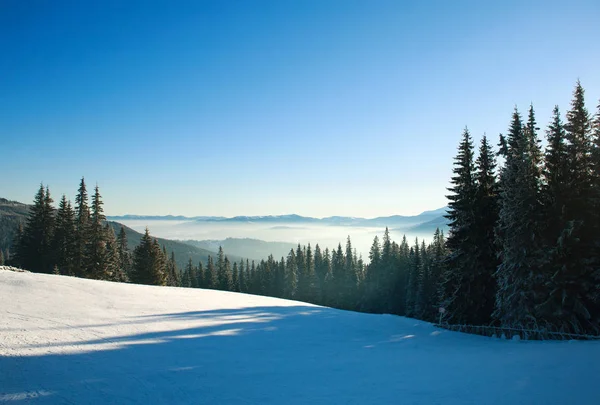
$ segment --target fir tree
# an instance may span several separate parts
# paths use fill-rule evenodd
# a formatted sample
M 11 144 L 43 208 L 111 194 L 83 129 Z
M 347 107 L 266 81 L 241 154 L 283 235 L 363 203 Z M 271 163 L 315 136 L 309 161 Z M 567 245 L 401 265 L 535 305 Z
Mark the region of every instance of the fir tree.
M 452 186 L 448 190 L 452 193 L 447 196 L 449 203 L 449 208 L 445 217 L 449 220 L 450 233 L 446 242 L 449 252 L 446 262 L 442 285 L 443 305 L 446 309 L 446 321 L 461 323 L 465 322 L 469 313 L 472 309 L 468 300 L 471 275 L 474 273 L 473 266 L 473 255 L 474 247 L 471 233 L 475 220 L 474 216 L 475 208 L 476 189 L 474 155 L 474 147 L 469 131 L 465 128 L 455 161 L 451 182 Z M 415 299 L 407 297 L 407 315 L 411 310 L 409 305 Z M 410 279 L 407 295 L 413 291 L 410 286 L 413 281 Z
M 494 231 L 498 221 L 499 210 L 498 203 L 498 186 L 495 172 L 496 166 L 495 158 L 490 144 L 485 136 L 481 140 L 478 157 L 476 161 L 476 184 L 475 205 L 474 209 L 475 219 L 472 225 L 473 240 L 475 247 L 473 251 L 473 273 L 470 278 L 470 310 L 466 321 L 472 324 L 481 325 L 490 323 L 495 306 L 496 286 L 495 272 L 499 264 L 498 253 Z M 534 160 L 533 165 L 537 169 L 541 163 L 539 148 L 539 142 L 537 138 L 533 109 L 530 109 L 530 113 L 528 125 L 530 129 L 527 140 Z M 539 179 L 540 173 L 536 170 L 534 175 Z
M 247 282 L 246 280 L 247 278 L 245 273 L 244 262 L 243 260 L 240 260 L 239 267 L 239 282 L 240 292 L 245 293 L 247 292 Z
M 217 274 L 217 270 L 215 268 L 212 257 L 210 255 L 208 256 L 207 267 L 205 276 L 206 282 L 206 288 L 211 289 L 218 289 L 219 285 Z
M 96 279 L 107 280 L 111 279 L 110 266 L 108 262 L 106 244 L 106 233 L 104 230 L 103 223 L 106 219 L 103 212 L 103 203 L 100 195 L 98 186 L 96 185 L 92 199 L 92 208 L 90 225 L 89 230 L 89 240 L 86 257 L 89 263 L 86 266 L 87 272 L 87 276 Z
M 139 244 L 134 251 L 134 259 L 132 273 L 132 282 L 139 284 L 158 285 L 165 285 L 166 279 L 164 257 L 156 239 L 152 239 L 147 228 Z
M 89 239 L 90 213 L 88 205 L 88 197 L 84 178 L 82 177 L 75 201 L 76 231 L 76 241 L 77 245 L 74 254 L 74 264 L 76 276 L 84 277 L 87 273 L 86 265 L 88 262 L 86 254 Z
M 26 224 L 20 237 L 19 243 L 17 245 L 17 255 L 19 264 L 26 269 L 34 272 L 51 273 L 53 269 L 52 239 L 53 237 L 53 211 L 51 205 L 52 200 L 47 189 L 41 185 L 34 199 L 34 203 L 28 215 Z
M 132 267 L 132 258 L 131 253 L 128 248 L 128 244 L 126 232 L 124 226 L 121 226 L 117 240 L 117 246 L 119 261 L 119 265 L 126 278 L 129 279 Z
M 63 195 L 58 208 L 56 219 L 53 246 L 56 264 L 62 274 L 70 275 L 74 275 L 75 268 L 73 255 L 76 249 L 75 215 L 70 203 L 67 199 L 65 195 Z
M 554 272 L 548 271 L 544 280 L 548 298 L 539 305 L 545 321 L 556 329 L 579 333 L 598 333 L 600 329 L 600 307 L 598 285 L 600 279 L 598 257 L 598 207 L 594 184 L 594 152 L 591 134 L 592 127 L 590 117 L 585 105 L 583 88 L 578 81 L 575 89 L 571 107 L 567 114 L 567 122 L 564 127 L 566 143 L 565 149 L 567 182 L 564 191 L 564 200 L 559 218 L 564 225 L 558 236 L 552 259 L 555 266 L 562 265 Z
M 536 163 L 536 152 L 532 150 L 531 134 L 529 129 L 523 127 L 520 115 L 515 108 L 508 136 L 508 152 L 502 174 L 499 219 L 496 233 L 501 247 L 501 262 L 495 274 L 498 284 L 494 316 L 505 326 L 516 327 L 535 327 L 537 319 L 535 310 L 536 302 L 535 291 L 539 286 L 543 258 L 541 254 L 540 182 L 539 173 Z

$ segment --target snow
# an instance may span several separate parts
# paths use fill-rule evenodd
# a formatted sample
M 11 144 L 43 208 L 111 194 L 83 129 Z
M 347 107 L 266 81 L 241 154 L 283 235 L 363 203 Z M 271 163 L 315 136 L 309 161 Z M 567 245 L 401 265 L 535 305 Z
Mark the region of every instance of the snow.
M 355 404 L 598 404 L 600 396 L 600 342 L 539 342 L 502 340 L 447 331 L 416 320 L 388 315 L 370 315 L 343 311 L 278 299 L 217 291 L 129 285 L 59 276 L 0 271 L 0 402 L 46 404 Z

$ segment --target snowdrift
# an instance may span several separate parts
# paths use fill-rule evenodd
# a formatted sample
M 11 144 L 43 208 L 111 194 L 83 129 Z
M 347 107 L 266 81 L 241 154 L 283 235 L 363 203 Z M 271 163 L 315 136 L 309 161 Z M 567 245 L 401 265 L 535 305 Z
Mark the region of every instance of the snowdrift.
M 40 274 L 0 271 L 0 402 L 44 404 L 76 403 L 167 404 L 594 404 L 600 403 L 600 342 L 512 342 L 442 330 L 427 323 L 390 315 L 371 315 L 335 310 L 287 300 L 217 291 L 131 285 Z

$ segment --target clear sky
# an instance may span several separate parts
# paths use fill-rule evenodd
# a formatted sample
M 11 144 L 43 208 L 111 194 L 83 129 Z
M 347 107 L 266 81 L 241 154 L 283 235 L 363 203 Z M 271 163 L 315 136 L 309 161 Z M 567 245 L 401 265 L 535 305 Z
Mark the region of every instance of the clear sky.
M 594 111 L 600 97 L 600 1 L 397 1 L 307 0 L 240 1 L 36 1 L 1 0 L 0 10 L 0 196 L 30 203 L 40 182 L 48 184 L 56 200 L 64 193 L 72 200 L 82 175 L 91 187 L 99 184 L 107 214 L 258 215 L 294 213 L 313 216 L 345 215 L 371 217 L 396 214 L 414 214 L 443 206 L 453 159 L 462 130 L 467 125 L 477 141 L 486 132 L 496 144 L 498 133 L 506 130 L 514 105 L 524 110 L 533 101 L 541 128 L 546 128 L 554 103 L 567 110 L 575 81 L 579 78 L 585 88 L 589 110 Z

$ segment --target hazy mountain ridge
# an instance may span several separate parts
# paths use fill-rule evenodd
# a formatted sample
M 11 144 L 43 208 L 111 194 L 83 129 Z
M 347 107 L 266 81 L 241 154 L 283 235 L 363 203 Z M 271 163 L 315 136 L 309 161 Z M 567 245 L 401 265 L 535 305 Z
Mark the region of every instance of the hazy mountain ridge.
M 410 226 L 414 226 L 431 221 L 437 217 L 442 217 L 447 209 L 447 207 L 443 207 L 435 210 L 425 211 L 418 215 L 410 216 L 397 215 L 371 218 L 337 216 L 333 216 L 321 218 L 309 217 L 293 214 L 280 215 L 250 216 L 219 217 L 215 216 L 197 216 L 193 217 L 166 215 L 168 216 L 148 216 L 128 214 L 121 216 L 108 216 L 109 220 L 117 221 L 122 220 L 175 220 L 205 222 L 222 222 L 261 223 L 316 223 L 325 225 L 348 226 L 375 226 L 379 227 Z

